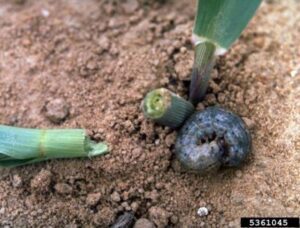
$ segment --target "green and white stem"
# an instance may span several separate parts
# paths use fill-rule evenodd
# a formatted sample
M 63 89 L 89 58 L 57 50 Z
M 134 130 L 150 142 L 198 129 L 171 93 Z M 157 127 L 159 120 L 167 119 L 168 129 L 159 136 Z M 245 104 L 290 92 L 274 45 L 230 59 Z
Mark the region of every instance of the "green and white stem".
M 19 128 L 0 125 L 0 167 L 13 167 L 43 161 L 50 159 L 59 158 L 91 157 L 104 154 L 108 152 L 108 146 L 104 143 L 97 143 L 91 140 L 83 129 L 54 129 L 48 130 Z
M 161 125 L 164 125 L 173 128 L 177 128 L 181 126 L 184 122 L 194 111 L 194 106 L 188 101 L 187 101 L 176 94 L 164 88 L 159 88 L 161 89 L 156 89 L 148 93 L 144 99 L 142 105 L 143 111 L 145 116 L 150 119 Z
M 199 43 L 195 45 L 195 52 L 193 69 L 189 94 L 189 101 L 195 105 L 201 100 L 202 100 L 205 95 L 210 77 L 211 71 L 214 65 L 215 61 L 215 56 L 216 48 L 215 44 L 209 41 L 205 41 Z
M 197 104 L 204 96 L 206 92 L 211 71 L 214 64 L 215 56 L 225 54 L 235 40 L 237 40 L 241 33 L 245 28 L 253 16 L 260 4 L 262 0 L 197 0 L 197 11 L 194 24 L 192 40 L 195 46 L 195 57 L 190 88 L 190 95 L 189 99 L 193 104 Z

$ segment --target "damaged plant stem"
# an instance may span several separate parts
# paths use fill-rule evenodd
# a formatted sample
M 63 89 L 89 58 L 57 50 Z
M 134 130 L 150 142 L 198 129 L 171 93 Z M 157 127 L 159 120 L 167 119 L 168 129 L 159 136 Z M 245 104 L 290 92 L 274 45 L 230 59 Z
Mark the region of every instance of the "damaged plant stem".
M 108 152 L 108 146 L 104 143 L 98 143 L 91 140 L 83 129 L 32 129 L 22 128 L 0 125 L 0 167 L 12 167 L 44 161 L 49 159 L 60 158 L 67 158 L 90 157 L 104 154 Z
M 209 171 L 216 170 L 220 167 L 237 167 L 246 159 L 251 149 L 251 136 L 243 120 L 233 113 L 219 107 L 210 107 L 200 112 L 193 114 L 194 108 L 204 97 L 207 89 L 211 71 L 214 65 L 215 60 L 215 56 L 225 53 L 232 44 L 239 36 L 246 26 L 254 14 L 262 0 L 198 0 L 196 20 L 194 25 L 193 36 L 195 47 L 195 55 L 191 82 L 190 87 L 189 102 L 171 92 L 165 89 L 158 89 L 148 93 L 143 102 L 143 108 L 145 116 L 160 124 L 176 128 L 184 125 L 180 130 L 176 140 L 175 153 L 180 162 L 188 169 L 193 172 L 200 173 L 205 173 Z
M 178 95 L 164 88 L 159 88 L 161 89 L 156 89 L 148 93 L 144 99 L 142 105 L 143 111 L 145 116 L 159 124 L 167 126 L 172 128 L 176 128 L 180 127 L 183 123 L 194 111 L 194 106 L 189 102 L 182 98 Z
M 197 11 L 193 31 L 193 40 L 195 47 L 195 55 L 189 97 L 190 102 L 196 105 L 198 102 L 202 100 L 205 95 L 207 89 L 211 71 L 214 65 L 215 60 L 215 56 L 224 54 L 232 44 L 240 35 L 251 19 L 262 0 L 197 0 Z

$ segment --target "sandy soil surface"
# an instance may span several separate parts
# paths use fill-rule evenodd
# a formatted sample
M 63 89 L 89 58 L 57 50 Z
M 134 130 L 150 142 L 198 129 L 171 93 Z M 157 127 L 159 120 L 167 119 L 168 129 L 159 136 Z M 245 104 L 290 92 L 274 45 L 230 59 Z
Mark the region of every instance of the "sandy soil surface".
M 300 2 L 295 0 L 281 1 L 265 1 L 254 19 L 238 41 L 226 55 L 218 59 L 207 96 L 198 109 L 217 104 L 235 112 L 244 118 L 251 129 L 253 140 L 252 154 L 246 164 L 239 169 L 222 170 L 215 175 L 201 176 L 184 172 L 173 155 L 176 132 L 145 120 L 140 110 L 140 104 L 144 95 L 153 88 L 166 87 L 186 97 L 193 59 L 193 50 L 190 39 L 193 22 L 195 1 L 127 1 L 74 0 L 14 1 L 0 0 L 0 123 L 24 127 L 63 128 L 67 127 L 86 128 L 95 139 L 107 141 L 111 147 L 111 154 L 93 159 L 56 160 L 8 170 L 0 169 L 0 227 L 106 227 L 113 223 L 117 217 L 126 211 L 133 213 L 137 219 L 144 218 L 139 224 L 148 222 L 148 227 L 208 227 L 237 227 L 241 216 L 300 216 L 300 83 Z M 196 210 L 200 207 L 206 207 L 210 210 L 207 216 L 199 217 Z M 57 117 L 59 121 L 53 121 L 52 115 Z

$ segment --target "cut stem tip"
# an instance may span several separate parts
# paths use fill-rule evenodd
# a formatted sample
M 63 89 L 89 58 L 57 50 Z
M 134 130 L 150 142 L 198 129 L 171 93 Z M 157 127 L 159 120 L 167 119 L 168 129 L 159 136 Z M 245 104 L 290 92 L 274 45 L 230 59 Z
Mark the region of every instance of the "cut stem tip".
M 194 106 L 189 102 L 172 92 L 163 88 L 159 88 L 161 89 L 156 89 L 148 93 L 144 99 L 142 106 L 144 114 L 147 118 L 151 119 L 156 122 L 156 123 L 174 128 L 180 127 L 183 123 L 194 111 Z

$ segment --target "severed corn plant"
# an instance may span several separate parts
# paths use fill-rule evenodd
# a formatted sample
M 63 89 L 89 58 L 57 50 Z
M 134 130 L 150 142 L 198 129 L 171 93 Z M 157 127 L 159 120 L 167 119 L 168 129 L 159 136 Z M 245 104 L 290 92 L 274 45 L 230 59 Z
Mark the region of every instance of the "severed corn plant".
M 108 146 L 104 143 L 96 143 L 89 138 L 83 129 L 54 129 L 48 130 L 19 128 L 0 125 L 0 167 L 13 167 L 43 161 L 50 159 L 57 158 L 93 157 L 108 152 Z
M 197 5 L 197 11 L 193 31 L 193 40 L 195 47 L 195 54 L 194 63 L 190 88 L 189 100 L 194 104 L 196 104 L 203 99 L 207 88 L 211 70 L 214 65 L 215 56 L 224 54 L 232 44 L 240 35 L 254 14 L 261 2 L 261 0 L 198 0 Z
M 145 116 L 150 119 L 159 124 L 171 127 L 172 128 L 176 128 L 180 127 L 183 123 L 194 111 L 194 106 L 189 102 L 182 98 L 178 95 L 164 88 L 159 88 L 161 89 L 156 89 L 148 93 L 144 99 L 142 104 L 142 108 Z

